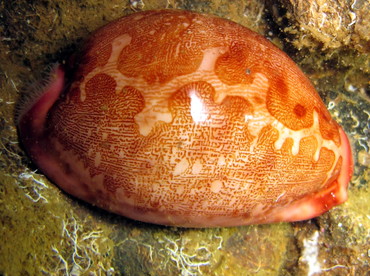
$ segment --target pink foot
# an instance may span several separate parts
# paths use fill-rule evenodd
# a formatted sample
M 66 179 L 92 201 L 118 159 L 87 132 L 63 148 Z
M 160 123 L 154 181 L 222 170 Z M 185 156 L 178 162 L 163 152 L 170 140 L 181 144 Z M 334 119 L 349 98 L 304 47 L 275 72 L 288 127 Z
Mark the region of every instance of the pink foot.
M 276 211 L 275 215 L 272 215 L 274 221 L 298 221 L 310 219 L 319 216 L 334 207 L 345 202 L 348 199 L 347 188 L 353 172 L 353 160 L 349 141 L 342 128 L 339 128 L 342 143 L 341 148 L 343 153 L 342 156 L 342 162 L 343 162 L 340 173 L 337 179 L 332 182 L 331 185 L 317 193 L 301 199 L 285 208 Z

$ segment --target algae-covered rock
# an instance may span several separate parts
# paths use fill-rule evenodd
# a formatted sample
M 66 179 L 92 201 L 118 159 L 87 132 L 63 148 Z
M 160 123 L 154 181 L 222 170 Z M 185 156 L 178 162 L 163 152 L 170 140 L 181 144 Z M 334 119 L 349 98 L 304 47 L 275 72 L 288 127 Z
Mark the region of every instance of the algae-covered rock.
M 290 32 L 300 32 L 299 37 L 295 43 L 299 48 L 310 44 L 314 42 L 322 44 L 323 48 L 337 48 L 345 46 L 350 46 L 361 52 L 370 52 L 370 21 L 368 20 L 370 16 L 370 2 L 361 0 L 356 1 L 336 0 L 323 1 L 319 0 L 308 1 L 302 0 L 282 0 L 281 2 L 288 12 L 287 17 L 296 25 L 295 29 L 287 30 Z
M 369 53 L 367 48 L 369 39 L 368 1 L 251 1 L 223 1 L 219 0 L 193 1 L 188 0 L 138 1 L 129 0 L 33 1 L 0 1 L 0 259 L 0 275 L 251 275 L 296 275 L 314 273 L 325 275 L 364 275 L 369 268 L 368 254 L 370 205 L 368 201 L 370 180 L 369 157 L 370 106 L 369 101 Z M 137 222 L 99 210 L 65 194 L 43 176 L 32 164 L 19 143 L 14 120 L 15 108 L 20 94 L 29 92 L 30 83 L 41 76 L 45 66 L 56 62 L 63 63 L 75 52 L 92 31 L 110 21 L 138 10 L 156 8 L 178 8 L 210 13 L 236 21 L 266 36 L 291 56 L 303 69 L 315 85 L 334 118 L 342 125 L 351 138 L 356 165 L 347 202 L 319 218 L 303 222 L 215 229 L 184 229 L 158 226 Z M 331 21 L 323 21 L 325 15 Z

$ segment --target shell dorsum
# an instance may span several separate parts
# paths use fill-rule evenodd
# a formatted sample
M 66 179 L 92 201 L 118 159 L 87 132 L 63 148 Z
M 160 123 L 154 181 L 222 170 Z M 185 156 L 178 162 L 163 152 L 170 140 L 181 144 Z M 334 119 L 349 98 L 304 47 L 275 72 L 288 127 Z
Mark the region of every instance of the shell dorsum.
M 52 84 L 64 78 L 62 67 L 55 69 L 54 79 L 32 106 L 20 116 L 19 129 L 22 141 L 32 159 L 50 179 L 68 193 L 108 210 L 134 219 L 152 223 L 190 227 L 212 227 L 303 220 L 317 216 L 346 200 L 348 183 L 352 173 L 351 151 L 347 137 L 341 128 L 331 117 L 313 86 L 291 59 L 261 36 L 238 24 L 219 18 L 187 11 L 160 10 L 136 13 L 113 22 L 96 31 L 87 42 L 77 61 L 77 69 L 67 89 Z

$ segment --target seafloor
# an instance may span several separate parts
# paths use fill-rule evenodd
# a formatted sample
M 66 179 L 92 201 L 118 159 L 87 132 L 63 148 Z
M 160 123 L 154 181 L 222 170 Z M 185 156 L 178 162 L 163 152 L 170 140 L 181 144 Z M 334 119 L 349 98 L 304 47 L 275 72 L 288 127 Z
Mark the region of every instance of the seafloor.
M 204 1 L 174 0 L 143 1 L 113 0 L 9 1 L 0 1 L 0 240 L 0 275 L 369 275 L 370 267 L 370 145 L 369 141 L 370 115 L 370 5 L 368 1 L 349 1 L 333 0 L 327 1 L 209 0 Z M 65 194 L 52 184 L 32 165 L 19 144 L 14 120 L 15 106 L 21 93 L 27 93 L 27 89 L 48 65 L 58 62 L 63 63 L 69 55 L 77 50 L 85 38 L 95 29 L 114 19 L 137 11 L 155 8 L 178 8 L 210 13 L 238 22 L 264 35 L 293 58 L 313 82 L 334 118 L 342 125 L 350 137 L 356 166 L 349 190 L 349 201 L 318 218 L 303 222 L 213 229 L 184 229 L 151 225 L 134 221 L 99 210 Z

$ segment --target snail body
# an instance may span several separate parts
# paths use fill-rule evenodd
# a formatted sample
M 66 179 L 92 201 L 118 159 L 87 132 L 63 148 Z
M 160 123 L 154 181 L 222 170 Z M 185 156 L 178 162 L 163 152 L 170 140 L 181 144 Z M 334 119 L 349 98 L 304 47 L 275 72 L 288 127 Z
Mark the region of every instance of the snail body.
M 303 220 L 318 216 L 347 199 L 347 188 L 352 172 L 351 151 L 347 137 L 342 129 L 332 118 L 311 83 L 289 57 L 261 36 L 233 22 L 212 16 L 177 10 L 159 10 L 136 13 L 119 19 L 99 29 L 90 37 L 77 61 L 77 68 L 71 79 L 65 80 L 65 69 L 59 65 L 54 71 L 46 88 L 19 116 L 19 131 L 22 142 L 33 161 L 50 179 L 68 193 L 107 210 L 133 219 L 152 223 L 188 227 L 213 227 Z

